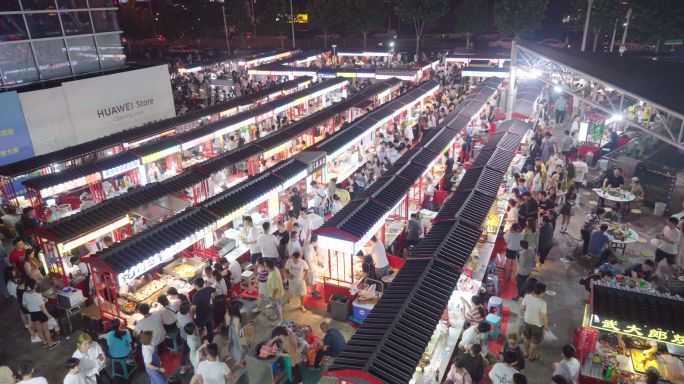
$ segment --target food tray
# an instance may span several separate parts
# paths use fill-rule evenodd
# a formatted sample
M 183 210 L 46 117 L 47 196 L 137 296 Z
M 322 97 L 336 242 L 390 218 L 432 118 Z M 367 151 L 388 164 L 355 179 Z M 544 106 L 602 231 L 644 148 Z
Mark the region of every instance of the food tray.
M 650 359 L 646 360 L 643 351 L 632 349 L 631 354 L 632 364 L 635 372 L 641 373 L 645 373 L 648 368 L 652 366 L 659 369 L 658 361 L 653 354 Z
M 140 303 L 152 296 L 161 290 L 167 287 L 161 280 L 154 280 L 146 285 L 142 288 L 137 291 L 132 296 L 132 301 Z
M 184 280 L 188 281 L 196 277 L 200 277 L 201 276 L 206 265 L 206 263 L 198 261 L 194 259 L 181 257 L 177 260 L 163 268 L 163 273 L 174 277 L 178 277 Z M 193 276 L 189 277 L 183 277 L 180 272 L 174 272 L 174 269 L 182 264 L 183 264 L 183 260 L 194 268 L 194 272 Z

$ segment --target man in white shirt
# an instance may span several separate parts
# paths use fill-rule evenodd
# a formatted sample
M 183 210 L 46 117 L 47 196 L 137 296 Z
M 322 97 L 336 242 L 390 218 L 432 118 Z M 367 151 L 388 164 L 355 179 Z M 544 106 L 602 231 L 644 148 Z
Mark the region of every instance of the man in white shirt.
M 189 346 L 187 344 L 187 334 L 184 329 L 185 325 L 189 323 L 194 323 L 191 314 L 191 309 L 192 305 L 189 301 L 185 301 L 180 304 L 180 308 L 177 316 L 177 320 L 180 331 L 180 335 L 183 340 L 183 348 L 181 358 L 180 374 L 184 374 L 191 368 L 191 364 L 187 364 L 187 360 L 190 350 Z
M 663 229 L 661 234 L 656 235 L 656 238 L 660 241 L 655 253 L 655 264 L 653 270 L 653 274 L 657 273 L 660 261 L 661 262 L 664 258 L 671 270 L 678 253 L 678 244 L 681 238 L 681 232 L 676 226 L 678 223 L 678 219 L 674 217 L 670 217 L 666 223 L 666 225 Z
M 220 260 L 221 263 L 227 271 L 230 272 L 230 280 L 231 284 L 235 285 L 240 283 L 241 279 L 242 269 L 241 265 L 234 259 L 228 261 L 225 257 Z M 224 276 L 227 274 L 223 274 Z
M 256 264 L 257 258 L 262 256 L 261 247 L 257 244 L 257 240 L 259 236 L 259 232 L 257 228 L 253 225 L 253 221 L 251 217 L 248 216 L 244 218 L 244 223 L 247 228 L 248 232 L 247 236 L 244 241 L 245 245 L 249 245 L 250 251 L 250 261 L 253 265 Z
M 571 125 L 571 132 L 578 131 L 579 131 L 579 128 L 580 116 L 575 116 Z
M 310 184 L 314 192 L 314 206 L 318 215 L 324 218 L 325 212 L 325 203 L 327 199 L 327 191 L 323 186 L 319 186 L 316 181 L 312 181 Z
M 532 294 L 526 295 L 521 304 L 521 310 L 525 311 L 523 331 L 525 337 L 524 344 L 525 355 L 529 356 L 529 361 L 534 361 L 539 358 L 535 353 L 538 346 L 541 342 L 545 331 L 549 331 L 547 316 L 547 307 L 546 302 L 541 298 L 545 295 L 546 289 L 546 284 L 540 282 L 536 283 Z
M 133 324 L 135 324 L 135 336 L 137 336 L 145 331 L 152 331 L 153 335 L 152 342 L 153 346 L 157 346 L 165 340 L 166 334 L 160 314 L 157 311 L 151 312 L 148 304 L 144 303 L 139 306 L 138 310 L 144 317 Z
M 300 229 L 300 239 L 302 246 L 306 247 L 307 244 L 311 238 L 313 224 L 311 218 L 309 218 L 307 213 L 306 208 L 301 208 L 299 217 L 297 222 L 298 222 Z
M 485 321 L 480 323 L 472 326 L 464 331 L 458 346 L 463 352 L 467 352 L 471 345 L 476 344 L 483 344 L 483 340 L 491 328 L 491 325 Z
M 580 362 L 574 357 L 576 352 L 575 347 L 567 343 L 562 349 L 562 353 L 564 358 L 561 362 L 553 364 L 554 370 L 554 376 L 558 375 L 562 377 L 566 380 L 568 384 L 579 382 Z
M 200 379 L 200 383 L 207 384 L 225 384 L 226 379 L 231 378 L 231 372 L 226 363 L 218 360 L 219 349 L 216 343 L 211 343 L 206 346 L 205 351 L 208 359 L 199 363 L 196 373 Z
M 424 199 L 427 203 L 426 209 L 431 210 L 432 210 L 433 198 L 435 190 L 435 188 L 431 177 L 427 177 L 426 180 L 425 198 Z
M 19 374 L 23 379 L 18 383 L 31 384 L 48 384 L 48 381 L 43 377 L 33 377 L 34 369 L 34 364 L 30 361 L 25 361 L 19 365 Z
M 375 271 L 377 279 L 380 279 L 384 276 L 389 276 L 389 264 L 385 249 L 384 244 L 377 240 L 376 236 L 373 236 L 370 240 L 372 246 L 370 250 L 370 254 L 373 260 L 375 267 Z
M 257 241 L 257 245 L 261 248 L 262 257 L 267 258 L 278 259 L 279 257 L 278 248 L 279 242 L 278 238 L 274 235 L 270 233 L 270 223 L 264 222 L 262 225 L 263 233 L 258 236 Z
M 586 162 L 584 162 L 584 156 L 578 152 L 576 156 L 578 160 L 573 163 L 575 170 L 575 177 L 574 179 L 576 192 L 579 192 L 581 186 L 588 171 L 588 166 Z
M 413 143 L 414 137 L 413 131 L 413 127 L 411 125 L 407 124 L 407 125 L 405 128 L 403 133 L 405 138 L 408 138 L 410 143 Z
M 318 254 L 315 248 L 317 245 L 317 235 L 313 235 L 310 241 L 304 248 L 304 261 L 308 264 L 309 273 L 307 276 L 306 281 L 310 287 L 310 298 L 317 299 L 321 297 L 318 293 L 321 291 L 316 290 L 319 271 L 319 263 Z
M 509 384 L 513 383 L 513 375 L 519 372 L 512 366 L 518 361 L 518 355 L 513 350 L 508 350 L 503 354 L 504 360 L 503 364 L 500 362 L 495 364 L 492 368 L 489 374 L 492 384 Z
M 226 148 L 228 152 L 229 151 L 237 148 L 238 146 L 237 142 L 235 141 L 234 136 L 231 135 L 229 139 L 226 144 Z
M 289 293 L 288 304 L 289 304 L 293 296 L 299 296 L 300 300 L 300 308 L 303 313 L 308 312 L 304 306 L 304 300 L 306 293 L 306 279 L 309 273 L 309 267 L 307 263 L 301 259 L 301 252 L 295 251 L 290 259 L 286 262 L 285 267 L 289 281 L 288 295 Z

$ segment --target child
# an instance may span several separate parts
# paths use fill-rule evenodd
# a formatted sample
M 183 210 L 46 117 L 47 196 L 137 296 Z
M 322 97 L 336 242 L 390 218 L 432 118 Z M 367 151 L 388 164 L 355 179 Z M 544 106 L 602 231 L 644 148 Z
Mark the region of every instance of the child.
M 257 313 L 261 312 L 265 301 L 267 297 L 267 285 L 268 271 L 265 265 L 264 257 L 259 257 L 257 260 L 257 268 L 256 268 L 258 288 L 259 298 L 258 306 L 252 310 L 252 313 Z M 291 236 L 291 239 L 297 239 L 298 237 Z

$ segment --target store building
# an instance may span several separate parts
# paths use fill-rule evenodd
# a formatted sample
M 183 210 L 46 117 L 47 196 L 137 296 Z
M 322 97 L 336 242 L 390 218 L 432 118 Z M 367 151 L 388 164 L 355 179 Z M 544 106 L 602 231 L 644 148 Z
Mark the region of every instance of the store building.
M 4 0 L 0 10 L 0 80 L 0 86 L 6 88 L 44 80 L 62 78 L 93 72 L 110 70 L 124 67 L 126 62 L 117 15 L 116 0 L 52 0 L 40 1 L 18 0 Z

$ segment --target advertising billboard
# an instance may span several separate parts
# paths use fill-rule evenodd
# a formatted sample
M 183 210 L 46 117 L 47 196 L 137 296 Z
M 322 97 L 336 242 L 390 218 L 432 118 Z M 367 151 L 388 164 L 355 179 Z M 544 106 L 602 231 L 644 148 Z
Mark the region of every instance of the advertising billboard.
M 29 158 L 35 156 L 34 151 L 22 108 L 16 91 L 0 93 L 0 165 L 4 165 Z M 14 182 L 14 188 L 17 195 L 25 194 L 25 187 L 20 183 L 26 179 L 22 179 Z

